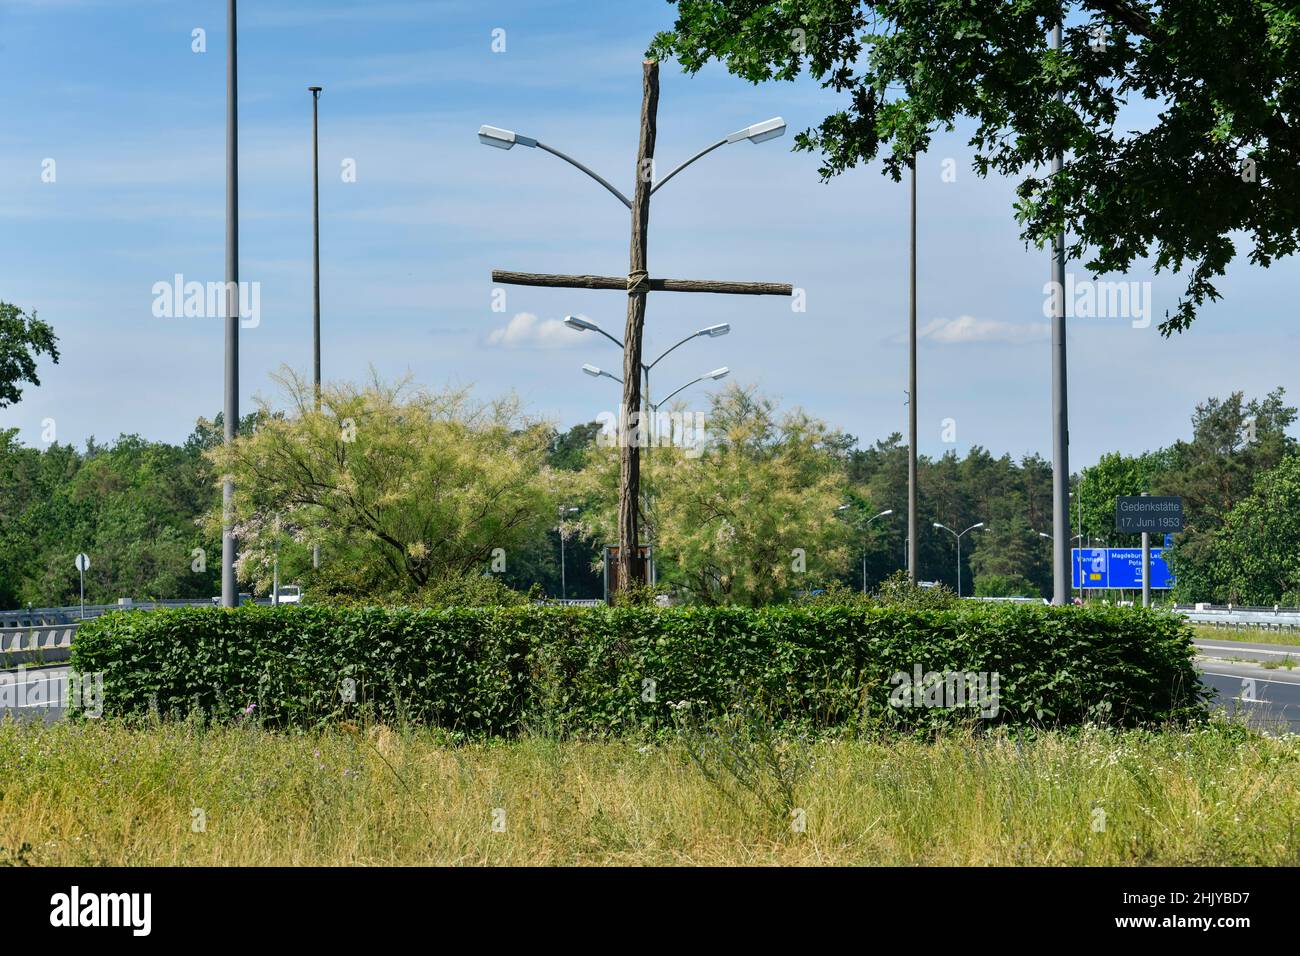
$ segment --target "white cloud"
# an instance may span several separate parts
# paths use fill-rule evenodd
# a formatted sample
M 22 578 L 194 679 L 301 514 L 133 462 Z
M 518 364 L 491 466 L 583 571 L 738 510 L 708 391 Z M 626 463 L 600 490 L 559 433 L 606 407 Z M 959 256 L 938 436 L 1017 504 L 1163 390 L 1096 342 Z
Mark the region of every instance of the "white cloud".
M 541 319 L 533 313 L 523 312 L 516 314 L 505 327 L 493 330 L 487 337 L 487 345 L 507 348 L 542 349 L 554 349 L 572 347 L 579 344 L 580 336 L 558 319 Z
M 1019 345 L 1043 341 L 1050 338 L 1050 325 L 1045 322 L 1017 324 L 988 319 L 981 319 L 968 315 L 962 315 L 954 319 L 935 318 L 918 331 L 918 337 L 945 344 L 987 343 Z

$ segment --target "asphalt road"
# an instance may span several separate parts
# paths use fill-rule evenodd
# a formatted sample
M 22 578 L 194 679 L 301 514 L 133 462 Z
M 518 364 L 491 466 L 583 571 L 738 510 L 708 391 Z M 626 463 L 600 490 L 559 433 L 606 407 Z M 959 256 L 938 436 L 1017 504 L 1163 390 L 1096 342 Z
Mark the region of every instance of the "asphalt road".
M 61 717 L 67 708 L 69 666 L 65 664 L 35 668 L 15 669 L 0 671 L 0 719 L 8 715 L 19 721 L 38 720 L 51 723 Z
M 1204 681 L 1215 693 L 1214 704 L 1233 715 L 1241 714 L 1251 726 L 1273 733 L 1286 732 L 1300 733 L 1300 667 L 1266 666 L 1288 660 L 1300 663 L 1300 648 L 1220 641 L 1197 641 L 1198 656 L 1196 662 Z M 0 718 L 10 714 L 17 720 L 41 720 L 49 724 L 62 716 L 67 708 L 69 667 L 65 664 L 18 670 L 0 670 Z
M 1300 648 L 1284 648 L 1274 645 L 1250 644 L 1237 645 L 1233 642 L 1197 642 L 1198 656 L 1196 663 L 1204 682 L 1215 691 L 1215 704 L 1224 708 L 1230 714 L 1242 714 L 1249 725 L 1270 732 L 1300 732 L 1300 666 L 1290 669 L 1277 665 L 1288 659 L 1300 665 Z

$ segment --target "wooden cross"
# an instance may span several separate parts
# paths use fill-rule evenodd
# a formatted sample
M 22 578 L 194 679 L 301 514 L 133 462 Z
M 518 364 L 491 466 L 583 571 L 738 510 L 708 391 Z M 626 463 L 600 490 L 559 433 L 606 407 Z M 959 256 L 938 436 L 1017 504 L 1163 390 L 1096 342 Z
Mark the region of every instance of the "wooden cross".
M 658 62 L 650 60 L 643 62 L 643 92 L 635 194 L 631 205 L 632 221 L 629 275 L 624 277 L 542 274 L 493 270 L 492 277 L 495 283 L 533 286 L 624 291 L 629 296 L 624 338 L 623 405 L 620 415 L 620 469 L 618 581 L 623 588 L 641 577 L 637 508 L 640 480 L 640 458 L 638 442 L 628 440 L 627 417 L 641 406 L 642 341 L 648 291 L 760 295 L 793 295 L 792 284 L 650 278 L 647 269 L 647 237 L 659 95 Z

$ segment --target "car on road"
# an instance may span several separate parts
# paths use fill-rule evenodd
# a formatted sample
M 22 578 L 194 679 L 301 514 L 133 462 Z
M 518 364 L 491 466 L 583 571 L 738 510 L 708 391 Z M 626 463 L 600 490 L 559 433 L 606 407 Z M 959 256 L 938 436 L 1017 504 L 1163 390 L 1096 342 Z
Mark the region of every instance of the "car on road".
M 254 599 L 252 593 L 239 592 L 237 604 L 254 604 Z M 220 606 L 221 602 L 221 595 L 211 597 L 212 604 Z

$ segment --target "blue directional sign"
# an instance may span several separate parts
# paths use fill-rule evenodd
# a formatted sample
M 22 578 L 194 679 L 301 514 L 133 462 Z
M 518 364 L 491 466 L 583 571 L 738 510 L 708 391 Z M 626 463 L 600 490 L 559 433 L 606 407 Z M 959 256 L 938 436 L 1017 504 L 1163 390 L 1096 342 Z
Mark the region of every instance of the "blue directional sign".
M 1073 588 L 1078 589 L 1138 589 L 1142 587 L 1141 573 L 1142 553 L 1141 548 L 1072 548 L 1072 566 Z M 1151 589 L 1167 589 L 1173 586 L 1173 577 L 1163 556 L 1164 548 L 1152 547 L 1151 552 Z

